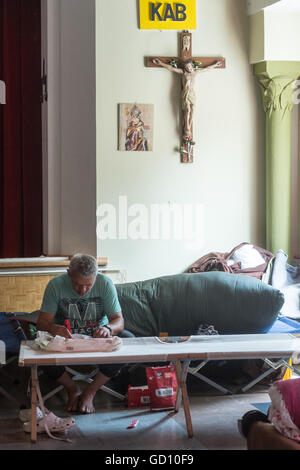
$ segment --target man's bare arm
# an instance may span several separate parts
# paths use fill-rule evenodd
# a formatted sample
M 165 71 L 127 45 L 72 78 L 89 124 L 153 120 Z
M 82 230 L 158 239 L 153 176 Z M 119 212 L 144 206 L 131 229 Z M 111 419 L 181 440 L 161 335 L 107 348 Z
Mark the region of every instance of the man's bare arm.
M 159 59 L 153 59 L 153 63 L 169 70 L 170 71 L 180 74 L 183 74 L 183 70 L 181 68 L 177 68 L 163 62 Z
M 49 332 L 50 334 L 54 336 L 58 335 L 67 338 L 71 338 L 72 336 L 71 334 L 65 326 L 61 325 L 57 325 L 53 323 L 55 315 L 56 314 L 49 314 L 45 312 L 40 312 L 40 314 L 37 323 L 37 330 Z

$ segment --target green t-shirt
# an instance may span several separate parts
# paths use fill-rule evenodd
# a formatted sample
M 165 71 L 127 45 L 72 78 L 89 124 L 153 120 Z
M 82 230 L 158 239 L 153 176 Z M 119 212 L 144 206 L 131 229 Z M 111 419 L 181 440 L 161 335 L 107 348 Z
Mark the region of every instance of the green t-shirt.
M 108 316 L 121 312 L 121 308 L 119 303 L 116 289 L 112 281 L 107 277 L 101 274 L 97 274 L 96 279 L 92 288 L 88 293 L 83 296 L 78 295 L 73 289 L 67 273 L 56 277 L 47 284 L 44 295 L 41 308 L 41 311 L 50 314 L 55 314 L 54 323 L 64 325 L 64 320 L 69 320 L 72 333 L 92 335 L 95 328 L 99 326 L 103 326 L 109 323 Z

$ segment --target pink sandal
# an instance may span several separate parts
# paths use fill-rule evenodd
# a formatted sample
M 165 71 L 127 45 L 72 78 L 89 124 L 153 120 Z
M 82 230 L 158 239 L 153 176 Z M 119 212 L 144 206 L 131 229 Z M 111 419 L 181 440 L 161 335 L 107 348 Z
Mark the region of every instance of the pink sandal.
M 32 410 L 30 409 L 21 409 L 19 413 L 19 419 L 24 423 L 28 421 L 31 421 L 32 415 Z M 43 413 L 41 409 L 37 406 L 36 408 L 36 412 L 37 420 L 39 420 L 43 418 Z M 45 408 L 45 412 L 49 414 L 49 410 Z
M 37 422 L 37 434 L 44 433 L 54 432 L 58 433 L 63 432 L 69 429 L 75 425 L 75 421 L 72 417 L 62 418 L 57 417 L 54 413 L 50 412 Z M 31 421 L 24 423 L 23 428 L 26 433 L 31 433 Z

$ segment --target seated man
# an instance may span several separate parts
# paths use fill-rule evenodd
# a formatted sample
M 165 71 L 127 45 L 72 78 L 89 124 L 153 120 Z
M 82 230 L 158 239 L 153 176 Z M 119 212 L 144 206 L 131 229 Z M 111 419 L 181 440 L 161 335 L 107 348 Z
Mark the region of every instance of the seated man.
M 106 338 L 113 335 L 126 336 L 122 334 L 124 322 L 115 286 L 111 280 L 98 272 L 98 265 L 96 259 L 88 255 L 77 254 L 71 259 L 68 272 L 58 276 L 49 282 L 45 290 L 41 310 L 37 324 L 37 330 L 46 331 L 53 335 L 71 338 L 74 333 L 89 335 L 98 338 Z M 82 394 L 79 387 L 68 374 L 63 366 L 48 366 L 43 368 L 44 373 L 49 377 L 55 379 L 60 384 L 64 386 L 68 394 L 67 411 L 79 411 L 83 413 L 91 413 L 95 412 L 93 401 L 96 392 L 108 381 L 119 372 L 121 365 L 99 365 L 99 372 L 92 383 L 88 385 Z M 71 333 L 67 327 L 70 326 Z

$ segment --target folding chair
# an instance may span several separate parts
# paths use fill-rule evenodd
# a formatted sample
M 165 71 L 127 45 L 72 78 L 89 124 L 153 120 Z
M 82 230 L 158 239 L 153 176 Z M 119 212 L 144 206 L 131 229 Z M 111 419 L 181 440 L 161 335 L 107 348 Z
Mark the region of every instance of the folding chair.
M 0 364 L 0 375 L 4 376 L 9 379 L 14 383 L 17 381 L 5 371 L 3 370 L 5 366 L 6 366 L 17 359 L 19 357 L 17 356 L 13 356 L 6 360 L 5 364 Z M 2 395 L 10 401 L 17 405 L 17 406 L 21 406 L 21 404 L 13 395 L 8 392 L 0 385 L 0 394 Z
M 5 360 L 0 365 L 0 374 L 10 380 L 15 385 L 18 381 L 16 378 L 7 373 L 4 369 L 9 364 L 18 359 L 19 352 L 20 346 L 21 341 L 26 340 L 26 336 L 19 322 L 18 322 L 13 314 L 4 312 L 0 312 L 0 340 L 4 342 L 5 346 Z M 23 405 L 12 394 L 5 390 L 3 386 L 0 386 L 0 394 L 18 406 Z
M 93 369 L 90 373 L 84 374 L 80 373 L 77 371 L 68 366 L 66 366 L 66 371 L 71 375 L 73 380 L 76 381 L 81 381 L 89 383 L 93 383 L 93 377 L 99 372 L 98 368 Z M 101 388 L 102 391 L 121 400 L 125 400 L 125 396 L 115 391 L 104 385 Z M 44 402 L 64 388 L 62 385 L 60 385 L 54 389 L 42 397 Z
M 298 371 L 292 367 L 292 366 L 289 362 L 289 358 L 282 358 L 276 361 L 272 361 L 269 359 L 261 357 L 261 359 L 269 368 L 261 373 L 254 379 L 240 389 L 236 393 L 244 393 L 268 376 L 276 370 L 282 367 L 286 367 L 294 371 L 298 375 L 300 375 Z M 290 319 L 286 317 L 281 317 L 277 319 L 277 320 L 269 330 L 267 334 L 289 333 L 291 334 L 300 333 L 300 323 L 296 321 Z M 226 395 L 232 395 L 232 392 L 226 388 L 216 382 L 201 374 L 198 372 L 210 361 L 204 361 L 194 367 L 189 367 L 188 373 L 193 375 L 220 391 Z

